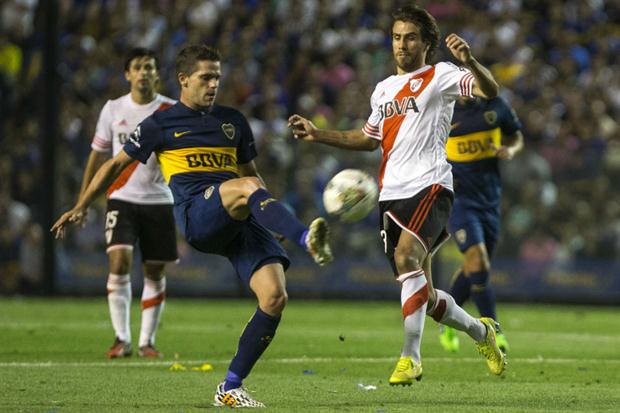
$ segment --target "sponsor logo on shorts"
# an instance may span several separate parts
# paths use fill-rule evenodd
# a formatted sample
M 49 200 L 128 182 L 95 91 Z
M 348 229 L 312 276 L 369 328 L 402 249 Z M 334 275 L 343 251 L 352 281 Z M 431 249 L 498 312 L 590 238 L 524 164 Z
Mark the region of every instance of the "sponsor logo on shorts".
M 464 244 L 466 242 L 467 238 L 467 234 L 465 229 L 460 229 L 455 232 L 455 237 L 456 241 L 460 244 Z
M 214 191 L 214 186 L 209 186 L 204 192 L 204 199 L 207 200 L 210 198 Z
M 226 123 L 221 125 L 222 130 L 227 138 L 231 140 L 233 140 L 235 136 L 235 126 L 229 123 Z

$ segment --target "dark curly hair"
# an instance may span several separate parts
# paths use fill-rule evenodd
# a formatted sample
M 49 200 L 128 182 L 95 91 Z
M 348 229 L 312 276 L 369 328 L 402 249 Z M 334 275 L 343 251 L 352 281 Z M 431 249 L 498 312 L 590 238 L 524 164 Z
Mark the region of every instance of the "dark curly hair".
M 440 34 L 438 26 L 434 17 L 424 9 L 414 5 L 409 6 L 404 6 L 397 9 L 392 14 L 393 23 L 397 21 L 401 21 L 414 23 L 420 29 L 420 33 L 423 41 L 429 45 L 427 53 L 427 61 L 430 61 L 439 43 Z

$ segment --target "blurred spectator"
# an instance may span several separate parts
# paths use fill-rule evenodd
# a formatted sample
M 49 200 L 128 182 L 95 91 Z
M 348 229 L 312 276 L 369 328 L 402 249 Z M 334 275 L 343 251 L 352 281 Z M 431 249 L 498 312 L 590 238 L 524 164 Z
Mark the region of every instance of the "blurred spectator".
M 154 47 L 162 57 L 162 93 L 175 97 L 174 55 L 183 42 L 202 42 L 218 45 L 224 54 L 224 85 L 219 97 L 220 103 L 242 107 L 253 125 L 261 151 L 269 156 L 260 157 L 270 190 L 290 201 L 300 216 L 313 216 L 321 207 L 319 193 L 328 171 L 349 165 L 375 173 L 377 158 L 307 146 L 303 150 L 311 152 L 300 159 L 297 146 L 287 133 L 283 121 L 294 111 L 310 117 L 318 126 L 345 128 L 363 124 L 367 116 L 372 85 L 395 70 L 384 46 L 389 44 L 389 13 L 398 1 L 342 0 L 284 0 L 275 2 L 244 0 L 129 0 L 121 1 L 61 0 L 59 12 L 62 94 L 59 98 L 62 137 L 58 151 L 58 203 L 71 204 L 77 192 L 81 171 L 95 125 L 97 111 L 108 98 L 119 95 L 125 81 L 118 73 L 123 53 L 134 46 Z M 437 16 L 443 36 L 453 31 L 464 35 L 481 61 L 490 66 L 503 84 L 502 92 L 519 114 L 528 141 L 519 161 L 505 166 L 504 215 L 507 230 L 496 255 L 542 261 L 541 253 L 550 254 L 549 260 L 571 261 L 580 257 L 620 261 L 620 222 L 618 202 L 620 198 L 620 70 L 620 4 L 613 0 L 545 2 L 533 0 L 430 0 L 417 2 Z M 41 3 L 36 0 L 4 0 L 0 6 L 0 153 L 11 158 L 11 168 L 2 171 L 2 180 L 10 183 L 9 198 L 26 205 L 38 223 L 37 185 L 41 178 L 39 145 L 46 128 L 38 126 L 36 106 L 41 66 L 40 34 Z M 2 224 L 2 262 L 17 263 L 19 241 L 40 245 L 40 234 L 30 226 L 18 236 Z M 361 239 L 376 237 L 373 223 L 362 223 L 355 228 Z M 436 60 L 450 60 L 450 54 L 441 46 Z M 338 242 L 342 249 L 352 247 Z

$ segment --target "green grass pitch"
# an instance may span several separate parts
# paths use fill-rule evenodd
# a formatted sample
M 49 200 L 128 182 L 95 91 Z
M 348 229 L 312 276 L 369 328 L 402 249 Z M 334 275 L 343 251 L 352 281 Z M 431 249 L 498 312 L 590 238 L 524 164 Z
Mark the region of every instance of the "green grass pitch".
M 461 335 L 461 353 L 445 354 L 438 344 L 436 323 L 427 318 L 422 351 L 425 378 L 411 387 L 390 388 L 387 380 L 399 354 L 402 334 L 399 302 L 370 302 L 302 301 L 292 299 L 274 341 L 245 383 L 253 395 L 267 405 L 266 411 L 281 412 L 606 412 L 620 412 L 620 319 L 617 308 L 528 305 L 500 305 L 500 315 L 511 346 L 508 368 L 503 377 L 492 377 L 468 337 Z M 134 357 L 118 360 L 105 360 L 104 353 L 113 340 L 105 299 L 0 299 L 0 412 L 68 413 L 73 412 L 156 412 L 179 413 L 223 411 L 212 406 L 214 389 L 224 375 L 241 330 L 253 311 L 255 303 L 245 300 L 190 300 L 171 297 L 168 302 L 156 346 L 167 355 L 162 361 L 147 361 Z M 132 329 L 135 342 L 139 334 L 139 311 L 136 303 L 132 309 Z M 211 363 L 215 369 L 211 372 L 191 371 L 203 363 Z M 187 371 L 169 371 L 174 360 L 187 367 Z M 359 384 L 377 386 L 376 390 L 363 390 Z

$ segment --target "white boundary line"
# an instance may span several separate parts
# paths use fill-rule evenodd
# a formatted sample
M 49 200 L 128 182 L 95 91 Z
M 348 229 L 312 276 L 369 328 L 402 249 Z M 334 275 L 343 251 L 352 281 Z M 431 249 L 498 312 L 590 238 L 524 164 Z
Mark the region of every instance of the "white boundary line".
M 116 368 L 133 367 L 154 367 L 171 366 L 175 361 L 132 361 L 115 360 L 106 362 L 0 362 L 0 368 L 69 368 L 112 367 Z M 264 363 L 289 364 L 322 363 L 392 363 L 395 359 L 394 357 L 364 358 L 309 358 L 303 357 L 299 358 L 284 358 L 264 359 L 259 362 Z M 510 365 L 525 364 L 597 364 L 606 365 L 610 364 L 619 365 L 620 359 L 590 359 L 568 358 L 552 358 L 537 357 L 533 358 L 509 358 Z M 467 363 L 479 363 L 485 360 L 479 357 L 451 358 L 447 357 L 428 357 L 423 360 L 430 362 Z M 180 360 L 176 362 L 190 367 L 205 364 L 203 363 L 220 364 L 230 363 L 230 359 L 210 360 Z
M 57 325 L 53 325 L 41 322 L 14 322 L 0 321 L 0 328 L 24 330 L 31 329 L 49 329 L 69 331 L 78 330 L 107 330 L 112 328 L 109 321 L 103 321 L 92 323 L 82 323 L 76 322 Z M 620 335 L 600 334 L 572 332 L 573 333 L 536 331 L 516 330 L 511 333 L 511 337 L 515 336 L 526 337 L 552 337 L 559 340 L 572 341 L 580 340 L 587 341 L 595 340 L 599 342 L 616 342 L 620 343 Z M 223 325 L 211 323 L 199 324 L 181 324 L 171 325 L 169 323 L 164 327 L 168 331 L 192 333 L 205 333 L 225 331 L 230 331 Z M 401 334 L 402 326 L 397 326 L 393 328 L 388 327 L 372 331 L 364 329 L 347 329 L 349 337 L 369 337 L 378 336 L 385 333 Z M 303 334 L 326 336 L 334 333 L 338 334 L 344 331 L 339 327 L 327 328 L 321 329 L 307 328 L 303 330 Z M 299 331 L 282 329 L 282 331 L 278 330 L 278 336 L 287 335 L 298 335 Z

